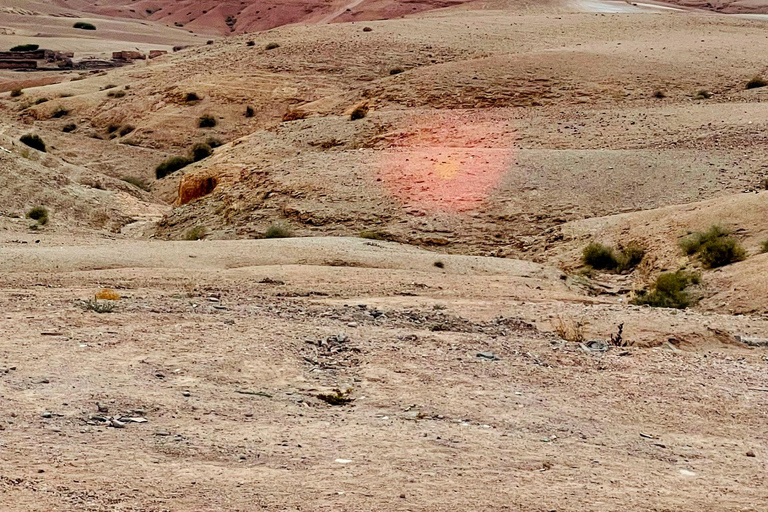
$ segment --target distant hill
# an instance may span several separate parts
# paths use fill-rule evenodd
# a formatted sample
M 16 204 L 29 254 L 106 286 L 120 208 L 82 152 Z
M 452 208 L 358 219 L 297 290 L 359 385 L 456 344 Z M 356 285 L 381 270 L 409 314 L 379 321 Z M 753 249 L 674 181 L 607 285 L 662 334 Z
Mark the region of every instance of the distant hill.
M 90 0 L 50 0 L 57 5 L 79 11 L 106 16 L 153 20 L 199 33 L 218 35 L 239 34 L 265 30 L 292 23 L 326 23 L 331 22 L 396 18 L 404 15 L 463 3 L 463 0 L 420 0 L 412 1 L 390 0 L 373 0 L 369 2 L 358 0 L 341 0 L 310 2 L 303 0 L 277 0 L 267 1 L 245 0 L 184 0 L 180 1 L 162 0 L 108 0 L 101 2 Z

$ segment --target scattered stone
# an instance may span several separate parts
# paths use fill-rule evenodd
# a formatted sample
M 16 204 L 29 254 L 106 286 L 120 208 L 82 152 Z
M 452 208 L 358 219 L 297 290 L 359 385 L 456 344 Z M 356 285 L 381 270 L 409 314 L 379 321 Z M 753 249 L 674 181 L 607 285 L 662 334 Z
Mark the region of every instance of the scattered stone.
M 597 340 L 593 340 L 585 343 L 580 344 L 580 348 L 586 353 L 602 353 L 607 351 L 610 347 L 606 342 Z
M 154 434 L 154 435 L 159 436 L 169 436 L 171 435 L 170 432 L 166 431 L 156 431 Z
M 44 418 L 52 418 L 52 413 L 48 411 L 45 411 L 40 415 Z
M 351 322 L 347 323 L 348 328 L 349 327 L 354 328 L 358 327 L 358 323 L 356 322 Z
M 190 397 L 191 395 L 192 394 L 188 391 L 185 391 L 181 394 L 185 397 Z
M 112 417 L 109 421 L 109 426 L 111 426 L 115 428 L 124 428 L 126 424 Z
M 107 413 L 109 411 L 108 406 L 107 406 L 101 402 L 97 402 L 97 405 L 96 403 L 99 412 L 103 413 Z
M 644 438 L 650 439 L 654 439 L 654 436 L 649 434 L 646 434 L 641 432 L 639 435 Z
M 344 459 L 335 459 L 335 461 L 334 462 L 342 464 L 347 464 L 352 462 L 352 460 Z
M 768 347 L 768 338 L 763 338 L 747 337 L 739 335 L 735 335 L 734 338 L 738 341 L 752 347 Z
M 685 469 L 680 469 L 679 471 L 681 475 L 686 476 L 696 476 L 696 473 L 693 472 Z
M 500 358 L 493 353 L 491 352 L 478 352 L 475 356 L 482 359 L 495 360 L 499 360 Z
M 751 450 L 750 450 L 746 452 L 746 456 L 749 457 L 756 457 L 755 453 Z

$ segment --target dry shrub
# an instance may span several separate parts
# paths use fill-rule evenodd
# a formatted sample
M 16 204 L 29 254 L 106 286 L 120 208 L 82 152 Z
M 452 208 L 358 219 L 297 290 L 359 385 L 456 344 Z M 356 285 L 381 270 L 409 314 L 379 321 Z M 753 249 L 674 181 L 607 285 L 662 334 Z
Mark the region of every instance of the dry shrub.
M 584 328 L 586 324 L 583 319 L 576 319 L 569 317 L 565 317 L 558 315 L 553 323 L 554 330 L 560 338 L 568 341 L 581 343 L 585 341 Z
M 107 300 L 116 301 L 121 299 L 121 297 L 115 290 L 108 288 L 103 288 L 96 293 L 95 298 L 98 300 Z

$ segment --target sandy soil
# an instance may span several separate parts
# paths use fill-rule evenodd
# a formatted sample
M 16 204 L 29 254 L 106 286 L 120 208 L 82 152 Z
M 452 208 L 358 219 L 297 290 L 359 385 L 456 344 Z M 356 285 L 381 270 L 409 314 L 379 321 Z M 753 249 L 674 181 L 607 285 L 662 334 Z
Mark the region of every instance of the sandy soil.
M 765 165 L 768 87 L 746 89 L 747 80 L 765 72 L 765 22 L 646 2 L 493 0 L 460 4 L 382 1 L 274 4 L 121 2 L 47 2 L 10 0 L 0 8 L 0 44 L 41 40 L 95 54 L 135 44 L 148 49 L 203 41 L 177 53 L 106 73 L 0 73 L 0 91 L 23 86 L 22 95 L 0 97 L 0 511 L 284 511 L 622 510 L 763 512 L 768 501 L 768 347 L 768 272 Z M 680 236 L 718 223 L 730 228 L 749 253 L 744 261 L 711 271 L 679 251 Z M 700 302 L 686 311 L 635 306 L 629 300 L 663 270 L 701 271 Z M 615 246 L 637 240 L 648 250 L 642 264 L 625 275 L 585 270 L 580 252 L 592 239 Z M 213 136 L 222 140 L 212 155 L 162 179 L 155 179 L 155 165 Z M 307 23 L 219 40 L 187 32 L 236 32 L 299 20 Z M 96 34 L 72 34 L 70 17 L 89 10 L 99 28 Z M 38 204 L 49 208 L 49 222 L 39 226 L 25 215 Z M 269 226 L 286 227 L 295 237 L 261 240 Z M 45 139 L 45 153 L 19 142 L 29 132 Z M 321 397 L 337 389 L 351 401 L 333 406 Z M 120 300 L 93 300 L 103 288 L 112 288 Z M 367 106 L 365 118 L 351 121 L 353 108 Z M 215 117 L 216 127 L 199 128 L 205 114 Z

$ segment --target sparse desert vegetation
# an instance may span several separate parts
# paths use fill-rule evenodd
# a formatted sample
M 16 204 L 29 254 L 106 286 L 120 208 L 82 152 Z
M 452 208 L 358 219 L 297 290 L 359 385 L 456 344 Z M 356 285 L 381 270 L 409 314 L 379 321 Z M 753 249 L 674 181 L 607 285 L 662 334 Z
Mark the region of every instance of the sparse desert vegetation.
M 292 236 L 292 232 L 289 226 L 284 223 L 280 222 L 276 222 L 269 226 L 264 234 L 264 238 L 270 239 L 277 238 L 287 238 Z
M 602 270 L 613 271 L 621 273 L 630 271 L 636 267 L 643 259 L 645 255 L 645 249 L 636 242 L 630 242 L 624 247 L 618 250 L 596 242 L 592 242 L 582 250 L 582 262 L 587 265 L 597 270 Z
M 650 290 L 639 291 L 633 300 L 634 304 L 656 307 L 682 309 L 689 307 L 696 301 L 696 297 L 692 296 L 689 290 L 689 286 L 700 284 L 701 280 L 700 276 L 695 273 L 680 270 L 675 272 L 665 272 L 660 274 L 650 288 Z
M 47 208 L 43 206 L 37 206 L 32 208 L 27 212 L 26 217 L 35 221 L 36 221 L 37 225 L 42 226 L 48 223 L 49 219 L 49 212 Z
M 716 268 L 740 261 L 746 258 L 746 252 L 738 241 L 732 237 L 730 231 L 718 225 L 714 225 L 705 231 L 693 233 L 680 240 L 680 247 L 686 255 L 697 256 L 705 268 Z
M 209 114 L 205 114 L 199 118 L 198 123 L 199 128 L 211 128 L 216 126 L 217 122 L 216 118 Z

